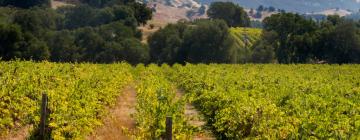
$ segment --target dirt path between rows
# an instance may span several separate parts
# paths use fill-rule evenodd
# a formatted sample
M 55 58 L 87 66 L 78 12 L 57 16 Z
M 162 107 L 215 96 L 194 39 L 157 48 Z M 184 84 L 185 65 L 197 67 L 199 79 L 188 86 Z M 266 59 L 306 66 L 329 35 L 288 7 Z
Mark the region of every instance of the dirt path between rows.
M 109 114 L 104 120 L 104 125 L 99 128 L 96 129 L 92 135 L 87 138 L 87 140 L 131 140 L 132 138 L 128 136 L 126 131 L 130 132 L 135 130 L 136 126 L 135 120 L 134 120 L 132 116 L 136 111 L 135 107 L 136 105 L 136 91 L 133 85 L 127 87 L 123 90 L 122 94 L 118 97 L 116 105 L 112 108 L 110 110 Z
M 32 129 L 32 126 L 28 125 L 29 126 L 26 126 L 16 131 L 17 132 L 12 132 L 6 136 L 1 137 L 0 135 L 0 140 L 26 140 L 28 136 L 29 138 L 30 134 L 30 129 Z
M 206 129 L 206 122 L 199 111 L 191 104 L 190 103 L 186 103 L 185 108 L 185 116 L 191 126 L 193 126 L 197 127 L 201 129 L 201 132 L 195 134 L 193 138 L 193 140 L 216 140 L 216 139 L 210 131 Z M 177 89 L 176 93 L 176 97 L 179 98 L 180 98 L 184 95 L 184 91 Z

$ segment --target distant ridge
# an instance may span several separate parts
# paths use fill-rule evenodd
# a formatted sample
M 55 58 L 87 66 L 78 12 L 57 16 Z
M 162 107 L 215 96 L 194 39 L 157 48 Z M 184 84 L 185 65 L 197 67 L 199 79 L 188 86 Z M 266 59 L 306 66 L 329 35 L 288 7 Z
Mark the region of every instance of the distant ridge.
M 303 13 L 316 12 L 324 11 L 324 10 L 336 8 L 354 11 L 358 11 L 360 8 L 360 1 L 358 0 L 198 0 L 200 3 L 205 4 L 210 4 L 211 2 L 220 1 L 229 1 L 237 3 L 241 5 L 242 6 L 249 8 L 256 8 L 260 5 L 268 6 L 272 6 L 277 8 L 286 10 L 287 11 Z

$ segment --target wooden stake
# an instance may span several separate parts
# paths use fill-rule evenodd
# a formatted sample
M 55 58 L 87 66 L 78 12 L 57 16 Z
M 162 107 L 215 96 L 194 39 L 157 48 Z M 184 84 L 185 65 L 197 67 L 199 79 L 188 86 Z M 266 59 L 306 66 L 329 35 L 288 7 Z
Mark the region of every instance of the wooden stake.
M 166 129 L 165 140 L 172 140 L 172 117 L 171 116 L 167 116 L 166 119 Z
M 40 128 L 39 130 L 40 132 L 39 131 L 40 135 L 40 140 L 45 140 L 46 132 L 46 126 L 47 110 L 48 98 L 46 93 L 43 93 L 42 96 L 41 112 Z

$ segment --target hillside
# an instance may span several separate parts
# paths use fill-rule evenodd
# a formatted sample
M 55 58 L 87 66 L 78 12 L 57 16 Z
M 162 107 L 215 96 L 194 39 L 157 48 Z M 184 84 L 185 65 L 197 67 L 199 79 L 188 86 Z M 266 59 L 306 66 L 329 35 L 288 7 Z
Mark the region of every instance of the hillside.
M 158 22 L 167 23 L 174 23 L 181 19 L 190 20 L 201 18 L 207 18 L 206 14 L 207 6 L 199 4 L 199 3 L 193 0 L 169 0 L 165 1 L 161 0 L 160 1 L 154 0 L 147 0 L 149 1 L 145 1 L 148 7 L 149 7 L 154 11 L 153 20 Z
M 57 0 L 51 0 L 51 7 L 54 9 L 56 9 L 63 6 L 68 6 L 73 4 L 71 4 L 63 1 Z
M 306 14 L 315 15 L 326 15 L 324 16 L 332 15 L 347 16 L 353 13 L 352 12 L 352 11 L 340 9 L 334 8 L 332 9 L 328 9 L 323 11 L 317 12 L 308 13 Z
M 316 0 L 306 1 L 302 0 L 298 1 L 270 0 L 229 0 L 229 1 L 238 3 L 240 6 L 244 7 L 251 19 L 252 20 L 261 21 L 265 18 L 277 13 L 283 10 L 291 12 L 296 12 L 307 16 L 314 17 L 332 15 L 336 14 L 342 16 L 347 16 L 358 11 L 360 7 L 360 3 L 352 0 L 345 1 L 331 0 L 332 1 Z M 152 8 L 154 12 L 152 23 L 159 27 L 163 27 L 164 24 L 170 23 L 174 23 L 182 19 L 188 20 L 192 20 L 200 18 L 207 18 L 206 11 L 211 3 L 212 2 L 219 1 L 221 0 L 143 0 L 144 3 L 147 3 L 148 7 Z M 271 11 L 268 9 L 261 11 L 256 11 L 261 4 L 266 8 L 273 7 L 275 11 Z
M 234 47 L 235 45 L 236 50 L 237 51 L 233 52 L 237 54 L 236 59 L 236 63 L 244 63 L 251 62 L 253 61 L 252 57 L 254 46 L 254 44 L 258 42 L 261 38 L 262 31 L 261 29 L 253 28 L 243 28 L 237 27 L 239 28 L 230 28 L 230 33 L 233 37 L 235 40 Z
M 242 6 L 249 8 L 256 8 L 260 5 L 278 7 L 276 8 L 284 9 L 287 11 L 297 12 L 302 13 L 313 12 L 317 12 L 333 8 L 348 9 L 354 11 L 358 11 L 360 7 L 360 1 L 358 0 L 226 0 L 229 1 L 234 2 L 239 4 Z M 222 1 L 220 0 L 198 0 L 203 4 L 210 4 L 211 2 L 218 1 Z

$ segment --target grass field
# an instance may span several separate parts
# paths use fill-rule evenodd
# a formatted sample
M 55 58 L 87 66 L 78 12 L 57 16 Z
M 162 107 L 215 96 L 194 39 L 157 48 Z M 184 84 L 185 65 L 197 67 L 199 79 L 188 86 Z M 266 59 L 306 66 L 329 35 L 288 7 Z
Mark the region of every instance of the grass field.
M 0 125 L 1 139 L 5 139 L 17 132 L 29 131 L 27 137 L 36 138 L 36 132 L 40 117 L 41 93 L 46 92 L 49 96 L 48 136 L 55 140 L 68 139 L 92 139 L 101 138 L 101 132 L 115 130 L 127 137 L 133 139 L 159 139 L 165 133 L 165 122 L 166 116 L 173 116 L 173 131 L 175 139 L 343 139 L 358 139 L 360 135 L 360 65 L 277 65 L 273 64 L 263 65 L 195 65 L 189 64 L 185 66 L 177 65 L 171 67 L 166 65 L 159 66 L 155 65 L 133 67 L 125 63 L 104 65 L 100 64 L 64 64 L 44 62 L 40 63 L 12 61 L 14 62 L 0 62 Z M 106 135 L 106 139 L 115 139 L 120 136 Z M 130 113 L 121 113 L 125 110 Z

